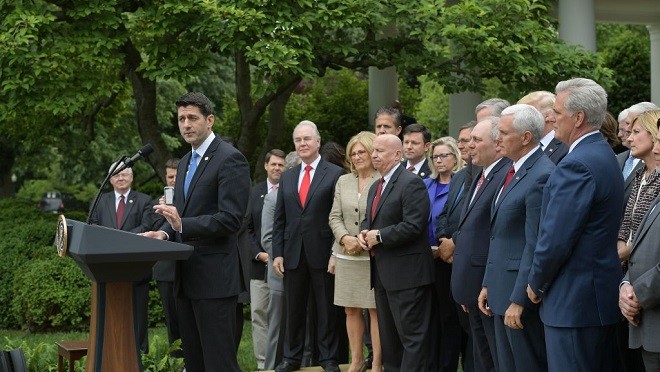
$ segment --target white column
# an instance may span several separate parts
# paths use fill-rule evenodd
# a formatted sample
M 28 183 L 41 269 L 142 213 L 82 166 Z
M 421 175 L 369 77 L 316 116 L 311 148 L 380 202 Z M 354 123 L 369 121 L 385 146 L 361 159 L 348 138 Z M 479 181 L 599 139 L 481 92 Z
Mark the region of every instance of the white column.
M 369 67 L 368 74 L 369 88 L 368 92 L 369 98 L 369 116 L 370 130 L 373 130 L 374 120 L 374 115 L 379 108 L 385 106 L 389 107 L 398 97 L 398 75 L 394 66 L 383 69 L 379 69 L 376 67 Z M 407 103 L 402 102 L 403 106 Z
M 590 51 L 596 51 L 596 37 L 594 0 L 558 0 L 559 38 L 570 44 L 579 45 Z
M 464 124 L 476 119 L 475 110 L 474 112 L 476 106 L 483 101 L 482 97 L 479 93 L 471 92 L 464 92 L 460 93 L 452 94 L 449 97 L 449 135 L 456 138 L 458 135 L 458 128 Z
M 650 59 L 651 67 L 650 71 L 651 77 L 651 102 L 652 102 L 660 106 L 660 24 L 653 24 L 647 26 L 650 38 Z
M 383 69 L 378 69 L 377 67 L 371 66 L 368 71 L 369 87 L 368 85 L 369 103 L 369 121 L 371 130 L 373 130 L 374 122 L 374 115 L 379 108 L 385 106 L 390 107 L 398 97 L 398 75 L 394 66 Z M 396 36 L 397 32 L 395 22 L 382 27 L 381 31 L 376 37 L 377 40 Z M 406 107 L 406 102 L 402 102 L 402 106 Z

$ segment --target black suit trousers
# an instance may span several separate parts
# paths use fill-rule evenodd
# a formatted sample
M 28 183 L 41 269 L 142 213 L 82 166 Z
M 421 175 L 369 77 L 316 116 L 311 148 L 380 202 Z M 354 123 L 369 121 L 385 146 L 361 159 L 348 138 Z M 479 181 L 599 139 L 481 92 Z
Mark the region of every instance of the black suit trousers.
M 429 328 L 431 324 L 432 300 L 432 285 L 427 285 L 400 290 L 388 291 L 382 285 L 376 265 L 372 265 L 373 272 L 376 305 L 384 368 L 388 371 L 426 371 L 428 361 L 429 341 Z
M 223 372 L 240 371 L 237 360 L 235 344 L 237 296 L 224 298 L 193 300 L 180 297 L 176 297 L 176 306 L 182 340 L 185 346 L 183 351 L 187 372 Z M 204 353 L 203 350 L 211 350 L 211 353 Z
M 169 343 L 171 344 L 176 340 L 181 338 L 180 334 L 175 302 L 174 291 L 174 283 L 170 281 L 157 281 L 158 290 L 160 296 L 166 323 Z M 180 357 L 181 353 L 173 353 L 174 356 Z
M 326 269 L 314 269 L 309 267 L 303 246 L 298 267 L 294 269 L 289 269 L 284 272 L 284 289 L 286 300 L 286 333 L 284 347 L 284 359 L 296 364 L 301 363 L 304 349 L 308 298 L 310 294 L 316 306 L 316 331 L 319 355 L 317 360 L 321 363 L 328 361 L 337 361 L 338 346 L 337 327 L 336 323 L 338 307 L 333 304 L 334 296 L 334 276 L 328 273 Z

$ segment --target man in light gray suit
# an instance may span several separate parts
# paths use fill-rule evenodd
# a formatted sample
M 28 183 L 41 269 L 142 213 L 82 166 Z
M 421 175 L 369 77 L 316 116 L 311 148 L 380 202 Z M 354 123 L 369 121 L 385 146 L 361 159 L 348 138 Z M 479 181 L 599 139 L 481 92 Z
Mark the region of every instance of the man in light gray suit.
M 285 321 L 284 312 L 285 302 L 283 282 L 283 278 L 275 274 L 274 269 L 272 265 L 267 265 L 266 281 L 269 288 L 269 299 L 267 311 L 268 321 L 268 327 L 266 341 L 265 359 L 264 368 L 268 370 L 275 368 L 276 361 L 282 359 L 282 351 L 285 327 L 284 328 Z M 261 246 L 265 250 L 269 257 L 272 257 L 272 235 L 274 216 L 277 198 L 278 189 L 275 189 L 264 196 L 262 213 L 261 218 Z M 288 154 L 285 159 L 284 171 L 292 168 L 300 163 L 300 158 L 295 151 Z
M 629 334 L 629 347 L 633 349 L 642 348 L 641 353 L 647 371 L 656 371 L 660 370 L 660 323 L 660 251 L 657 246 L 660 239 L 660 197 L 653 202 L 653 204 L 641 224 L 635 238 L 629 263 L 629 268 L 620 286 L 619 299 L 619 306 L 622 313 L 630 323 Z M 656 140 L 654 148 L 657 160 L 660 156 L 660 141 Z

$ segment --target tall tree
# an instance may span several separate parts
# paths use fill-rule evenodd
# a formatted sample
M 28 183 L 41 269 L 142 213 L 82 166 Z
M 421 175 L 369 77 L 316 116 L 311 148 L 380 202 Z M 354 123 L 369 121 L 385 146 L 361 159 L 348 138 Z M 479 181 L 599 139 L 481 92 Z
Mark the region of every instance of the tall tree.
M 151 162 L 156 172 L 162 172 L 162 165 L 172 152 L 165 141 L 161 139 L 156 109 L 158 82 L 162 79 L 191 83 L 208 71 L 219 56 L 230 57 L 235 61 L 236 98 L 240 112 L 241 129 L 237 141 L 239 149 L 251 159 L 261 142 L 258 125 L 269 104 L 277 99 L 278 105 L 303 78 L 324 75 L 327 69 L 395 66 L 410 75 L 426 74 L 444 86 L 447 93 L 465 90 L 481 90 L 483 79 L 498 77 L 510 90 L 545 89 L 561 78 L 583 74 L 608 84 L 610 77 L 597 56 L 581 49 L 564 45 L 557 39 L 555 26 L 548 14 L 549 0 L 464 0 L 448 7 L 443 0 L 298 0 L 294 1 L 226 0 L 183 1 L 95 0 L 80 2 L 57 0 L 0 0 L 0 14 L 6 15 L 0 23 L 0 121 L 8 125 L 15 139 L 36 137 L 42 133 L 53 133 L 52 123 L 58 123 L 70 132 L 83 130 L 91 139 L 99 115 L 111 108 L 127 83 L 131 85 L 136 127 L 143 142 L 152 142 L 156 150 Z M 38 130 L 26 133 L 22 124 L 27 120 L 38 125 Z M 385 36 L 382 31 L 393 26 L 397 32 Z M 283 124 L 270 120 L 270 128 L 281 128 Z

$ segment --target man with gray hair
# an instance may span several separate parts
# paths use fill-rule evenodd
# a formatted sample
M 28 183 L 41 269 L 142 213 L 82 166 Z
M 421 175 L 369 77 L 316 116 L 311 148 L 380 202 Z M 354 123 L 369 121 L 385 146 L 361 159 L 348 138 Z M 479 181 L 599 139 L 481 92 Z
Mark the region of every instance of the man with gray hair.
M 284 279 L 284 288 L 286 299 L 286 321 L 287 325 L 282 362 L 274 369 L 278 372 L 287 372 L 299 369 L 301 365 L 305 338 L 305 322 L 308 296 L 311 292 L 316 307 L 319 362 L 325 371 L 339 372 L 337 363 L 338 343 L 336 320 L 336 308 L 333 303 L 334 295 L 334 276 L 327 271 L 334 239 L 328 223 L 328 218 L 334 199 L 335 185 L 339 177 L 345 173 L 343 169 L 321 158 L 319 151 L 321 138 L 315 124 L 310 121 L 301 121 L 293 131 L 293 143 L 303 163 L 281 174 L 274 217 L 272 243 L 274 272 Z
M 540 314 L 544 327 L 549 371 L 614 371 L 618 369 L 616 338 L 616 326 L 620 317 L 618 305 L 618 288 L 621 275 L 621 268 L 617 251 L 617 235 L 623 207 L 623 178 L 612 150 L 599 131 L 607 112 L 607 94 L 602 87 L 590 79 L 577 78 L 558 83 L 556 87 L 557 96 L 554 107 L 556 122 L 556 138 L 569 145 L 569 152 L 551 174 L 543 190 L 541 217 L 537 243 L 528 278 L 527 294 L 532 303 L 540 303 Z
M 114 191 L 102 194 L 95 212 L 91 217 L 90 223 L 133 233 L 140 233 L 150 231 L 157 219 L 152 207 L 152 199 L 148 195 L 132 190 L 133 176 L 132 168 L 128 167 L 109 179 Z M 151 278 L 151 273 L 148 276 L 139 281 L 133 283 L 133 311 L 136 340 L 136 344 L 142 353 L 148 353 L 148 312 L 149 282 Z M 110 167 L 109 173 L 115 169 L 115 163 Z
M 620 113 L 618 118 L 619 124 L 619 128 L 618 135 L 621 140 L 623 145 L 630 149 L 630 144 L 628 138 L 631 133 L 633 119 L 643 112 L 660 109 L 659 107 L 650 102 L 641 102 L 633 105 Z M 629 149 L 617 155 L 617 159 L 624 178 L 624 204 L 628 200 L 632 191 L 632 185 L 638 170 L 644 168 L 644 162 L 640 159 L 634 158 Z
M 498 125 L 499 134 L 497 139 L 502 155 L 514 161 L 497 192 L 491 213 L 490 243 L 483 285 L 478 301 L 479 308 L 485 314 L 494 318 L 495 337 L 499 371 L 544 371 L 548 369 L 542 325 L 538 311 L 538 305 L 531 302 L 526 295 L 527 278 L 537 239 L 543 187 L 554 167 L 553 161 L 545 154 L 538 144 L 544 133 L 544 117 L 535 107 L 525 104 L 517 104 L 504 109 Z
M 468 315 L 473 347 L 474 365 L 476 371 L 495 371 L 498 364 L 497 359 L 493 319 L 480 312 L 476 302 L 482 286 L 490 239 L 491 205 L 511 165 L 509 158 L 503 158 L 496 143 L 498 133 L 497 126 L 499 117 L 489 117 L 476 124 L 472 131 L 469 146 L 473 164 L 482 168 L 478 173 L 465 195 L 465 206 L 455 230 L 451 236 L 440 244 L 455 245 L 451 281 L 451 290 L 454 299 Z
M 479 122 L 490 116 L 499 117 L 501 113 L 506 107 L 510 106 L 510 103 L 506 100 L 499 98 L 490 98 L 477 105 L 475 108 L 475 114 L 478 122 Z

